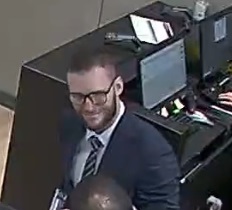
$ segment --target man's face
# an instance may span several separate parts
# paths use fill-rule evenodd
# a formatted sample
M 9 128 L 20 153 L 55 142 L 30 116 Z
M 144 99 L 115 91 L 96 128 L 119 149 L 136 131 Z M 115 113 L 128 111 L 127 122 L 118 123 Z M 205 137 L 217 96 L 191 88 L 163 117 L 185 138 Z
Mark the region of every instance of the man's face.
M 96 66 L 91 68 L 90 70 L 83 73 L 68 73 L 67 78 L 70 94 L 70 99 L 76 112 L 81 115 L 86 123 L 87 127 L 92 130 L 100 131 L 109 125 L 115 115 L 116 111 L 116 105 L 123 90 L 123 83 L 121 78 L 119 77 L 116 78 L 110 75 L 105 68 Z

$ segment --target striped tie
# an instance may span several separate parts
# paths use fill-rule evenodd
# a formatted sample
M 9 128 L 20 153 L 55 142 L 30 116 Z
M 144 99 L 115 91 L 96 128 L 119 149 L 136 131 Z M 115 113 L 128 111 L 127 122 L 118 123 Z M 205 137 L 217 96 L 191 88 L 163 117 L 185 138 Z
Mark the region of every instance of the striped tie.
M 88 176 L 94 174 L 97 160 L 97 156 L 100 148 L 102 148 L 103 145 L 99 139 L 95 136 L 92 136 L 87 140 L 91 142 L 92 149 L 86 161 L 82 176 L 82 180 L 83 179 Z

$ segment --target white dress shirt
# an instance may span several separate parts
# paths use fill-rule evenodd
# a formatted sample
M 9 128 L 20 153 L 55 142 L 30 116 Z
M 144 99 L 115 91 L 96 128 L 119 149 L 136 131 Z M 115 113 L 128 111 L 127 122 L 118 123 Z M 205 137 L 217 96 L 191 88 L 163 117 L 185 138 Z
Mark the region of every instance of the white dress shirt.
M 94 135 L 95 136 L 100 140 L 103 145 L 97 156 L 97 160 L 96 164 L 95 173 L 96 173 L 99 166 L 102 158 L 109 142 L 112 134 L 120 119 L 124 113 L 125 111 L 125 107 L 122 101 L 120 101 L 119 113 L 114 122 L 109 128 L 100 134 L 98 134 L 93 131 L 87 129 L 85 137 L 81 140 L 81 142 L 79 146 L 79 150 L 77 151 L 75 156 L 74 159 L 74 164 L 72 176 L 73 176 L 73 181 L 75 185 L 79 182 L 80 182 L 86 161 L 92 149 L 92 147 L 89 141 L 87 141 L 90 137 Z

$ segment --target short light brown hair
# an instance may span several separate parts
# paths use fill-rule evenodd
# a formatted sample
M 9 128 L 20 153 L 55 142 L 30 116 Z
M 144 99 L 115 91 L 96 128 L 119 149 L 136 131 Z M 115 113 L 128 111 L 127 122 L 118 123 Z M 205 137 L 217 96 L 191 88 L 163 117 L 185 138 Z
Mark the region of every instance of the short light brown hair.
M 68 70 L 69 73 L 83 73 L 97 66 L 105 68 L 110 67 L 106 69 L 111 72 L 107 72 L 114 77 L 117 75 L 117 56 L 113 49 L 108 46 L 107 46 L 94 50 L 90 49 L 86 49 L 80 50 L 74 54 L 70 67 Z

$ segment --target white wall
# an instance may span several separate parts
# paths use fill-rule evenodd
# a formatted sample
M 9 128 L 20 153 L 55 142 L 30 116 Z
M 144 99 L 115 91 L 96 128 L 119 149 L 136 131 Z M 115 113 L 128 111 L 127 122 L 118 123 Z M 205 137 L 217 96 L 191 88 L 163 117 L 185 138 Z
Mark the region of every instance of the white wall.
M 87 1 L 81 0 L 33 0 L 23 0 L 19 1 L 7 0 L 1 0 L 0 3 L 0 56 L 0 89 L 6 92 L 14 95 L 16 92 L 17 83 L 20 67 L 23 61 L 26 61 L 54 47 L 94 29 L 96 27 L 98 14 L 99 12 L 100 0 L 91 0 Z M 90 2 L 92 6 L 89 6 Z
M 96 28 L 97 26 L 101 0 L 48 0 L 23 0 L 19 1 L 5 0 L 1 0 L 0 3 L 0 73 L 0 90 L 12 95 L 16 95 L 18 77 L 21 65 L 23 61 L 27 61 L 49 50 L 90 31 Z M 104 24 L 116 18 L 152 2 L 152 0 L 104 0 L 104 4 L 101 24 Z M 231 4 L 232 4 L 231 0 L 210 0 L 212 11 L 216 11 Z M 175 5 L 185 5 L 192 6 L 194 1 L 195 0 L 165 0 L 165 2 Z

